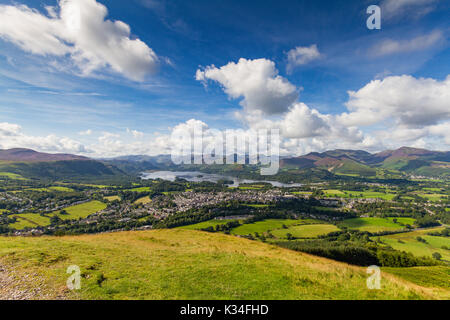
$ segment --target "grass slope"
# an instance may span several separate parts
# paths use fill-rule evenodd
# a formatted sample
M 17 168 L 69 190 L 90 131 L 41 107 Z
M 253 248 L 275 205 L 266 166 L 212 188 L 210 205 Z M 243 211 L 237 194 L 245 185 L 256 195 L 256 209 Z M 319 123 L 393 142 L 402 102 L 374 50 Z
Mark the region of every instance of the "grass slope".
M 423 267 L 401 268 L 382 268 L 382 271 L 391 273 L 416 284 L 421 286 L 430 287 L 436 287 L 445 289 L 450 290 L 450 268 L 443 266 L 438 266 L 434 267 Z
M 374 169 L 366 165 L 361 164 L 357 162 L 349 160 L 348 160 L 341 162 L 341 165 L 337 166 L 338 167 L 333 170 L 334 173 L 347 175 L 345 174 L 347 174 L 359 176 L 375 176 L 377 172 L 376 169 Z
M 366 284 L 366 269 L 300 253 L 258 242 L 225 235 L 186 230 L 173 229 L 136 232 L 126 232 L 64 237 L 0 238 L 0 263 L 23 275 L 36 273 L 43 280 L 38 283 L 30 281 L 29 285 L 45 288 L 43 293 L 62 292 L 69 298 L 94 299 L 402 299 L 443 298 L 448 291 L 441 289 L 426 289 L 384 273 L 381 290 L 368 290 Z M 69 265 L 78 265 L 82 271 L 81 291 L 71 292 L 64 289 L 67 278 L 66 270 Z

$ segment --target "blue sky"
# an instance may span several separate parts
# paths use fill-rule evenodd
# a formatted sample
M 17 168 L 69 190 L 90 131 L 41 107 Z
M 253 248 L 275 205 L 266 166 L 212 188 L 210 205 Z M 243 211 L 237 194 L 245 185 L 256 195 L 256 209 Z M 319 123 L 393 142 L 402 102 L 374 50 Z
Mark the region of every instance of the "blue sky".
M 129 26 L 129 36 L 105 24 L 95 28 L 98 39 L 80 31 L 76 36 L 61 34 L 67 31 L 52 27 L 52 21 L 64 21 L 61 9 L 65 5 L 68 13 L 72 1 L 0 1 L 0 77 L 0 133 L 0 147 L 31 147 L 44 151 L 86 153 L 98 156 L 126 153 L 159 153 L 158 145 L 149 142 L 160 136 L 159 146 L 171 129 L 192 119 L 205 123 L 208 127 L 222 129 L 255 128 L 265 121 L 284 130 L 288 152 L 297 154 L 337 147 L 356 147 L 372 151 L 407 145 L 448 150 L 450 139 L 448 135 L 450 104 L 449 99 L 450 67 L 449 24 L 450 2 L 437 0 L 327 1 L 216 1 L 212 0 L 172 1 L 155 0 L 107 1 L 83 0 L 77 4 L 89 6 L 103 4 L 109 13 L 100 20 L 120 21 Z M 252 87 L 246 90 L 243 77 L 233 78 L 221 68 L 231 63 L 240 64 L 240 58 L 246 59 L 250 73 L 256 65 L 252 62 L 262 59 L 264 69 L 276 73 L 268 77 L 281 77 L 282 81 L 295 87 L 298 97 L 278 109 L 276 98 L 269 97 L 271 111 L 261 109 L 249 96 L 261 89 Z M 125 37 L 129 43 L 140 40 L 140 49 L 149 48 L 145 55 L 137 49 L 134 56 L 127 57 L 126 50 L 109 53 L 94 41 L 107 41 L 109 36 Z M 379 5 L 382 9 L 382 30 L 369 30 L 366 25 L 368 5 Z M 94 10 L 82 17 L 83 24 L 96 19 Z M 421 104 L 411 106 L 408 99 L 416 93 Z M 287 57 L 297 48 L 309 48 L 298 52 L 293 61 Z M 357 94 L 351 104 L 348 91 L 353 91 Z M 382 110 L 379 118 L 371 103 Z M 46 43 L 47 36 L 55 36 L 56 41 Z M 30 28 L 41 31 L 30 37 Z M 195 73 L 207 71 L 201 80 Z M 427 113 L 431 116 L 422 119 L 419 112 Z M 366 122 L 365 114 L 375 120 Z M 385 92 L 390 101 L 381 99 Z M 407 86 L 416 89 L 408 93 Z M 300 125 L 308 129 L 297 130 Z

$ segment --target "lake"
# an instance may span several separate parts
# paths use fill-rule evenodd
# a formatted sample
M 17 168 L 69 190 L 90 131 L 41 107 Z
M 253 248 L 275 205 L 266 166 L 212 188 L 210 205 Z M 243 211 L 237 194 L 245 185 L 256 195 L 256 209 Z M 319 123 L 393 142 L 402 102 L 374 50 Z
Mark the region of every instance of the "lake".
M 242 179 L 235 177 L 216 174 L 211 174 L 193 171 L 184 172 L 170 171 L 155 171 L 153 172 L 142 172 L 141 178 L 145 180 L 152 179 L 160 179 L 170 181 L 174 181 L 178 178 L 184 179 L 188 181 L 195 182 L 212 182 L 217 183 L 218 181 L 223 179 L 233 181 L 233 184 L 228 185 L 231 187 L 238 187 L 242 184 L 263 183 L 268 183 L 275 187 L 300 187 L 303 185 L 299 183 L 293 183 L 289 184 L 283 183 L 276 181 L 260 180 L 256 180 Z

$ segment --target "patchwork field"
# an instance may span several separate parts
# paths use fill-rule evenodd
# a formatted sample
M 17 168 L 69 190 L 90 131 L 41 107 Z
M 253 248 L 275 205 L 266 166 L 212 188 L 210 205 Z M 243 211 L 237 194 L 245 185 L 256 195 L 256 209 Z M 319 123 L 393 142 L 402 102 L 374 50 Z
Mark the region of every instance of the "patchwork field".
M 25 280 L 25 275 L 35 275 L 41 281 L 29 281 L 23 284 L 31 289 L 40 287 L 42 294 L 47 294 L 51 297 L 63 296 L 78 299 L 288 299 L 446 299 L 449 291 L 438 287 L 431 289 L 424 288 L 386 273 L 382 275 L 382 290 L 368 290 L 366 284 L 366 269 L 300 253 L 258 242 L 221 234 L 200 232 L 188 230 L 173 229 L 136 232 L 126 232 L 64 237 L 9 238 L 5 237 L 0 238 L 0 264 Z M 82 275 L 81 290 L 73 292 L 66 290 L 67 268 L 72 265 L 79 266 Z
M 426 256 L 431 257 L 433 253 L 437 252 L 441 254 L 443 260 L 450 261 L 450 250 L 441 248 L 444 247 L 450 248 L 450 238 L 426 235 L 428 233 L 434 231 L 439 231 L 445 229 L 442 227 L 437 228 L 420 230 L 411 232 L 391 235 L 380 237 L 381 241 L 397 250 L 409 252 L 417 256 Z M 425 243 L 417 240 L 417 236 L 422 238 L 427 242 Z
M 408 224 L 413 225 L 415 220 L 411 218 L 382 218 L 370 217 L 368 218 L 356 218 L 344 220 L 339 226 L 344 227 L 351 229 L 356 229 L 362 231 L 372 232 L 373 233 L 385 231 L 394 231 L 403 229 L 404 225 Z M 397 219 L 397 224 L 392 220 Z

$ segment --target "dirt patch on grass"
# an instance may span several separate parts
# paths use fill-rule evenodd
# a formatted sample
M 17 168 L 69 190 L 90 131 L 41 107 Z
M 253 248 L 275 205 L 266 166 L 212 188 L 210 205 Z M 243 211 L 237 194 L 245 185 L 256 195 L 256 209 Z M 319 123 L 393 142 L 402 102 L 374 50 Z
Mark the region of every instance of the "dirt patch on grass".
M 23 274 L 14 270 L 14 269 L 0 262 L 0 300 L 62 300 L 66 299 L 66 293 L 62 291 L 60 292 L 52 292 L 47 290 L 44 279 L 35 273 L 27 274 Z

